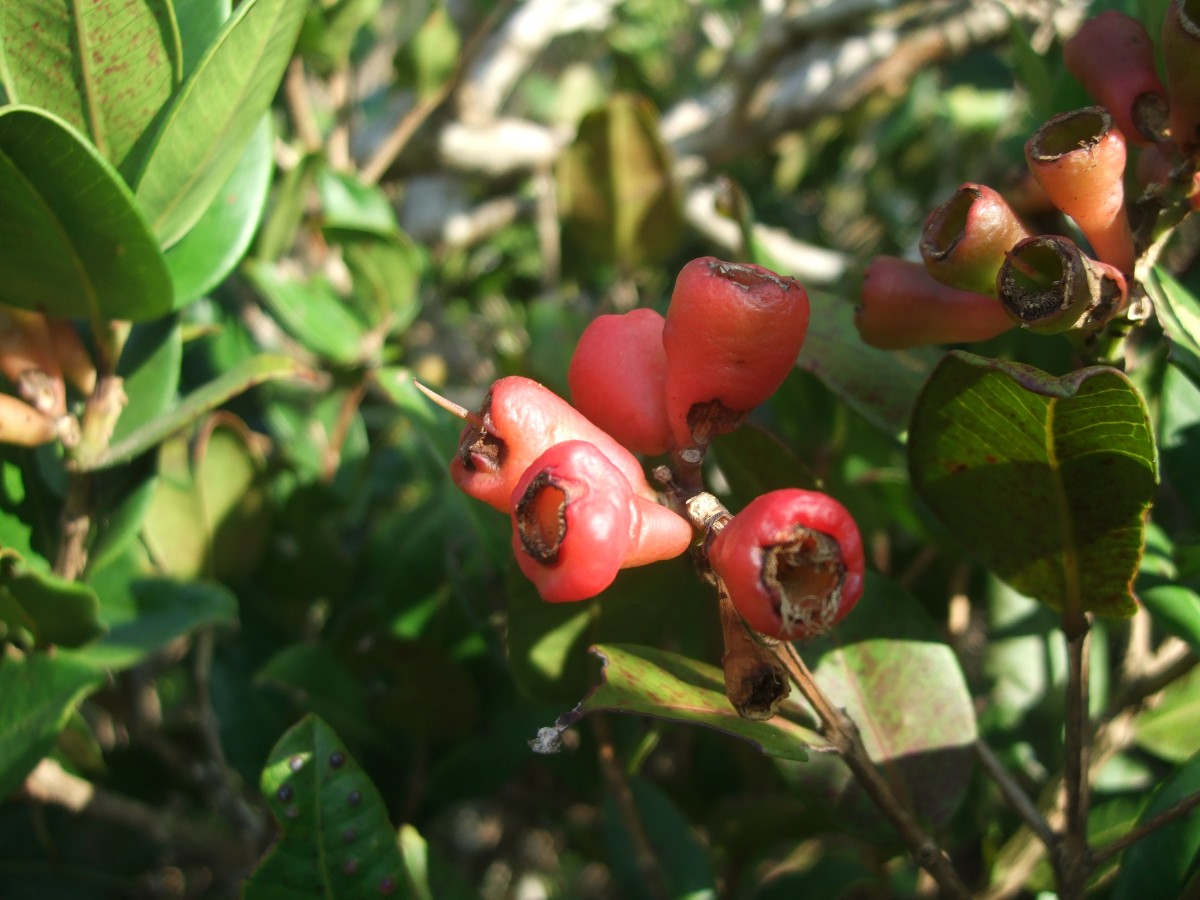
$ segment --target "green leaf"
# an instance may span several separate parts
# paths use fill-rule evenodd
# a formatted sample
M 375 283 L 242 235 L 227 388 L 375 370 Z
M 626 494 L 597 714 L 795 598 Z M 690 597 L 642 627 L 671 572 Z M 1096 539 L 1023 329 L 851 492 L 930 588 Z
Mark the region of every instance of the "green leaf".
M 974 745 L 977 735 L 973 701 L 953 650 L 941 641 L 938 630 L 915 599 L 887 579 L 869 575 L 863 597 L 856 608 L 832 632 L 798 649 L 813 671 L 815 679 L 835 706 L 843 708 L 859 727 L 868 753 L 903 797 L 910 798 L 920 819 L 935 828 L 948 822 L 965 795 L 974 768 Z M 875 828 L 881 821 L 873 803 L 839 760 L 822 757 L 794 770 L 794 776 L 809 792 L 834 803 L 833 815 L 849 827 Z
M 106 629 L 99 617 L 99 602 L 93 590 L 84 584 L 61 578 L 50 573 L 19 568 L 0 574 L 0 640 L 17 629 L 28 630 L 40 647 L 51 644 L 67 647 L 79 647 L 103 635 Z
M 365 351 L 366 325 L 356 317 L 347 304 L 321 276 L 314 276 L 305 282 L 286 274 L 276 265 L 264 262 L 247 263 L 246 273 L 284 328 L 313 352 L 337 364 L 351 365 L 362 360 Z
M 1166 687 L 1158 704 L 1139 713 L 1134 722 L 1134 741 L 1138 746 L 1160 758 L 1179 765 L 1200 751 L 1200 730 L 1196 727 L 1200 719 L 1200 668 L 1193 668 L 1189 673 Z
M 11 105 L 0 110 L 0 302 L 57 315 L 98 321 L 108 319 L 148 320 L 162 315 L 172 308 L 171 280 L 158 245 L 125 185 L 114 169 L 66 123 L 41 110 Z
M 388 234 L 394 232 L 398 225 L 391 203 L 384 191 L 376 185 L 365 183 L 353 174 L 334 170 L 325 165 L 316 171 L 316 186 L 318 190 L 323 228 L 359 230 Z
M 769 756 L 800 761 L 808 759 L 807 746 L 825 744 L 814 731 L 794 719 L 798 712 L 789 700 L 780 705 L 780 714 L 767 721 L 754 721 L 741 718 L 725 696 L 723 674 L 717 667 L 667 651 L 637 645 L 597 645 L 591 649 L 603 662 L 602 680 L 573 711 L 560 719 L 560 726 L 569 725 L 583 714 L 599 711 L 625 712 L 671 721 L 706 726 L 752 743 Z
M 1155 310 L 1171 345 L 1170 357 L 1192 380 L 1196 385 L 1200 387 L 1200 302 L 1191 292 L 1164 269 L 1155 268 L 1145 280 L 1146 291 L 1154 302 Z
M 938 358 L 937 352 L 930 348 L 891 352 L 869 347 L 862 342 L 854 322 L 854 306 L 842 298 L 823 291 L 809 290 L 811 317 L 807 336 L 797 360 L 797 365 L 817 377 L 834 393 L 874 425 L 889 434 L 901 437 L 907 427 L 912 409 L 923 383 Z
M 1159 442 L 1162 476 L 1166 489 L 1178 499 L 1179 504 L 1190 518 L 1193 529 L 1200 526 L 1200 480 L 1195 474 L 1200 468 L 1200 442 L 1194 438 L 1200 428 L 1200 379 L 1189 376 L 1182 367 L 1175 363 L 1170 363 L 1163 367 L 1156 433 Z
M 0 655 L 0 695 L 4 700 L 0 705 L 0 797 L 8 797 L 20 784 L 41 758 L 49 753 L 55 741 L 80 699 L 104 681 L 104 674 L 68 651 L 60 651 L 52 655 L 37 652 L 24 656 Z
M 615 262 L 625 268 L 660 262 L 680 240 L 682 220 L 667 153 L 659 135 L 657 114 L 646 99 L 628 94 L 615 94 L 604 107 L 585 116 L 573 143 L 560 156 L 556 175 L 565 236 L 598 260 Z
M 302 377 L 308 371 L 292 358 L 274 354 L 260 354 L 229 370 L 190 394 L 166 413 L 138 428 L 93 458 L 79 460 L 80 471 L 96 471 L 126 462 L 160 443 L 170 435 L 215 409 L 230 399 L 255 386 L 274 379 Z
M 818 487 L 816 476 L 788 445 L 771 433 L 751 423 L 748 423 L 716 439 L 711 446 L 720 470 L 727 479 L 739 508 L 758 496 L 772 490 L 795 487 L 813 490 Z
M 339 0 L 331 4 L 314 4 L 306 18 L 301 36 L 299 50 L 318 73 L 327 76 L 339 66 L 348 64 L 357 33 L 378 12 L 381 0 Z
M 164 248 L 177 243 L 196 223 L 231 175 L 274 95 L 292 52 L 307 4 L 304 0 L 247 0 L 239 6 L 169 107 L 136 185 L 136 198 Z
M 129 555 L 117 559 L 89 579 L 101 599 L 101 615 L 109 630 L 101 641 L 80 651 L 79 655 L 94 665 L 116 671 L 130 668 L 174 641 L 206 626 L 237 623 L 238 599 L 224 586 L 214 582 L 198 581 L 181 582 L 144 576 Z
M 420 310 L 418 290 L 421 267 L 421 254 L 408 236 L 398 231 L 386 234 L 340 229 L 326 229 L 327 238 L 341 245 L 346 264 L 352 276 L 352 288 L 358 307 L 374 328 L 385 324 L 389 332 L 401 332 L 411 324 Z
M 1165 631 L 1188 642 L 1196 653 L 1200 653 L 1200 594 L 1182 585 L 1158 585 L 1142 591 L 1140 597 L 1143 604 L 1150 613 L 1155 623 Z
M 65 3 L 48 0 L 26 0 L 0 6 L 0 54 L 7 66 L 0 70 L 10 102 L 37 106 L 61 118 L 87 137 L 100 153 L 128 178 L 137 171 L 150 126 L 170 98 L 181 77 L 181 46 L 170 0 L 96 0 L 86 3 Z
M 632 799 L 644 829 L 644 838 L 649 845 L 658 864 L 669 897 L 691 900 L 713 900 L 717 897 L 713 862 L 709 848 L 697 835 L 691 823 L 675 803 L 654 783 L 642 778 L 631 778 L 629 783 Z M 654 900 L 661 895 L 651 890 L 639 861 L 637 843 L 630 834 L 614 797 L 610 792 L 605 798 L 604 811 L 605 834 L 610 865 L 622 888 L 621 896 L 635 900 Z
M 172 0 L 182 46 L 183 74 L 185 78 L 190 75 L 208 48 L 215 40 L 223 24 L 231 14 L 231 0 Z
M 1029 366 L 986 359 L 954 350 L 936 368 L 918 401 L 909 435 L 909 460 L 914 486 L 950 531 L 998 575 L 1022 593 L 1063 612 L 1072 621 L 1089 611 L 1108 616 L 1130 616 L 1137 610 L 1131 585 L 1141 556 L 1144 517 L 1157 483 L 1156 450 L 1143 399 L 1125 375 L 1111 368 L 1089 367 L 1057 379 Z
M 174 284 L 175 308 L 180 308 L 216 287 L 236 266 L 248 249 L 262 217 L 273 170 L 273 131 L 269 117 L 264 117 L 252 136 L 239 162 L 208 208 L 184 237 L 167 251 L 165 258 Z
M 279 260 L 292 247 L 306 211 L 318 171 L 324 166 L 324 159 L 316 153 L 309 153 L 301 158 L 298 163 L 279 178 L 273 191 L 254 251 L 255 258 L 269 262 Z
M 272 751 L 262 777 L 261 787 L 283 834 L 249 878 L 244 893 L 246 900 L 287 900 L 303 898 L 349 898 L 387 895 L 398 898 L 410 896 L 403 861 L 380 793 L 329 726 L 315 716 L 308 716 L 283 735 Z
M 1112 895 L 1115 900 L 1138 900 L 1149 897 L 1180 897 L 1193 895 L 1184 888 L 1190 881 L 1193 887 L 1200 860 L 1200 815 L 1193 809 L 1192 813 L 1168 824 L 1137 842 L 1124 853 L 1120 873 Z M 1200 753 L 1190 759 L 1160 786 L 1139 818 L 1139 825 L 1162 813 L 1187 797 L 1200 792 Z

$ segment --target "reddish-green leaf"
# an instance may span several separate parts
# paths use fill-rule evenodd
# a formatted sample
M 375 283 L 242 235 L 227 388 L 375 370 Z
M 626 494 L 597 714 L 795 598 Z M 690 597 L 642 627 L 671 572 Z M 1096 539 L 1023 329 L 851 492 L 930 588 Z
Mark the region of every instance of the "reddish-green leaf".
M 181 46 L 170 0 L 93 0 L 84 4 L 47 0 L 25 0 L 0 5 L 0 55 L 6 64 L 0 70 L 10 101 L 40 107 L 59 116 L 88 137 L 94 146 L 128 178 L 136 170 L 149 128 L 173 92 L 181 76 Z
M 918 400 L 909 435 L 909 460 L 914 485 L 949 530 L 970 550 L 1013 587 L 1076 620 L 1085 612 L 1128 617 L 1136 610 L 1132 587 L 1143 545 L 1144 518 L 1157 484 L 1156 449 L 1144 401 L 1123 373 L 1107 367 L 1088 367 L 1058 379 L 1026 365 L 986 359 L 955 350 L 938 365 Z

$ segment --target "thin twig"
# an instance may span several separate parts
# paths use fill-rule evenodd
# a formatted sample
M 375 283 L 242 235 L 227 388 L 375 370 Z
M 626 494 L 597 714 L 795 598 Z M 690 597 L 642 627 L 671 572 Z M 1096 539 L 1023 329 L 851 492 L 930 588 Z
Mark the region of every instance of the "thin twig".
M 1065 830 L 1058 857 L 1055 861 L 1059 895 L 1066 900 L 1082 897 L 1088 873 L 1087 821 L 1089 800 L 1088 765 L 1090 730 L 1088 726 L 1088 632 L 1086 628 L 1068 638 L 1068 674 L 1064 728 L 1065 744 L 1064 777 L 1065 801 Z
M 976 753 L 988 774 L 997 784 L 1006 798 L 1047 849 L 1053 849 L 1057 843 L 1057 838 L 1053 830 L 1024 790 L 1017 784 L 990 747 L 981 740 L 977 740 L 975 744 Z
M 624 825 L 631 839 L 637 864 L 645 884 L 654 900 L 669 900 L 670 896 L 662 870 L 646 832 L 623 767 L 618 760 L 608 723 L 603 714 L 595 714 L 589 718 L 599 744 L 598 755 L 601 769 Z
M 944 895 L 955 898 L 970 898 L 971 894 L 945 853 L 921 827 L 910 810 L 902 804 L 869 757 L 856 724 L 824 694 L 793 645 L 785 641 L 781 660 L 802 693 L 813 707 L 823 725 L 823 733 L 845 762 L 859 783 L 897 830 L 917 864 L 935 880 Z
M 1133 844 L 1171 822 L 1181 818 L 1200 806 L 1200 792 L 1186 796 L 1167 809 L 1091 854 L 1090 861 L 1093 869 L 1101 867 L 1112 858 Z

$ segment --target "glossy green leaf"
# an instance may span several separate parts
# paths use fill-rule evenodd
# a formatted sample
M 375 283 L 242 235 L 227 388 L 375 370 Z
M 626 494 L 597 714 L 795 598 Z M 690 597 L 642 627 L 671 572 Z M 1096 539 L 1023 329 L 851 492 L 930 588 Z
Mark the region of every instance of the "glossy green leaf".
M 273 354 L 261 354 L 225 372 L 212 381 L 191 393 L 167 412 L 139 427 L 95 457 L 79 461 L 80 470 L 93 471 L 124 463 L 159 444 L 170 435 L 215 409 L 232 398 L 255 386 L 274 379 L 302 377 L 308 371 L 291 358 Z
M 239 6 L 169 106 L 135 187 L 136 198 L 164 248 L 177 243 L 196 223 L 232 173 L 275 93 L 292 52 L 307 4 L 302 0 L 247 0 Z
M 723 674 L 719 668 L 672 652 L 644 646 L 601 644 L 592 650 L 603 661 L 602 680 L 584 699 L 576 709 L 559 720 L 559 726 L 569 725 L 587 712 L 606 711 L 630 713 L 671 721 L 706 726 L 752 743 L 769 756 L 801 761 L 809 759 L 806 747 L 825 743 L 814 731 L 800 723 L 795 706 L 790 699 L 780 705 L 780 714 L 767 721 L 754 721 L 741 718 L 725 696 Z
M 922 385 L 938 358 L 938 353 L 929 347 L 902 351 L 884 351 L 863 344 L 854 322 L 854 305 L 843 298 L 823 291 L 809 290 L 811 312 L 808 333 L 796 364 L 820 379 L 830 390 L 878 428 L 897 437 L 902 436 L 908 425 L 912 409 Z
M 1168 633 L 1176 636 L 1190 644 L 1194 651 L 1200 654 L 1200 594 L 1184 585 L 1157 585 L 1141 592 L 1140 598 L 1156 624 Z
M 220 624 L 231 625 L 238 621 L 238 599 L 224 585 L 200 580 L 185 582 L 146 577 L 130 554 L 116 560 L 91 577 L 90 582 L 102 600 L 101 615 L 109 630 L 102 640 L 80 651 L 81 657 L 96 665 L 115 671 L 130 668 L 171 643 L 203 627 Z
M 0 70 L 10 102 L 36 106 L 56 115 L 89 138 L 98 151 L 129 179 L 137 170 L 151 126 L 171 96 L 181 77 L 181 46 L 170 0 L 96 0 L 86 3 L 65 3 L 48 0 L 24 0 L 0 5 L 0 55 L 6 64 Z
M 1200 752 L 1200 691 L 1200 669 L 1194 667 L 1188 674 L 1167 686 L 1157 704 L 1140 712 L 1134 721 L 1134 741 L 1140 748 L 1172 763 L 1181 763 Z
M 309 350 L 338 364 L 349 365 L 361 360 L 366 350 L 366 325 L 356 317 L 347 304 L 322 277 L 316 275 L 304 282 L 287 274 L 271 263 L 257 262 L 246 266 L 247 275 L 263 297 L 267 305 L 287 331 L 303 343 Z
M 954 536 L 1013 587 L 1074 619 L 1089 611 L 1108 616 L 1130 616 L 1136 609 L 1131 587 L 1141 555 L 1144 518 L 1157 482 L 1156 449 L 1142 398 L 1123 373 L 1104 367 L 1084 368 L 1059 379 L 1022 364 L 990 360 L 955 350 L 935 369 L 918 402 L 909 434 L 909 460 L 914 486 Z
M 115 318 L 139 321 L 159 317 L 172 308 L 172 286 L 158 245 L 119 174 L 69 126 L 44 111 L 12 105 L 0 110 L 0 303 L 95 321 Z
M 1145 286 L 1155 305 L 1155 311 L 1171 344 L 1171 359 L 1200 387 L 1200 301 L 1183 285 L 1162 268 L 1155 268 L 1145 280 Z
M 682 218 L 667 153 L 659 135 L 657 114 L 644 98 L 628 94 L 617 94 L 602 108 L 585 116 L 573 143 L 560 156 L 557 170 L 558 198 L 563 218 L 564 235 L 598 260 L 615 262 L 626 268 L 661 261 L 679 241 L 682 230 Z
M 669 897 L 693 900 L 716 900 L 715 874 L 711 850 L 695 832 L 690 821 L 668 795 L 652 782 L 642 778 L 634 778 L 629 781 L 630 794 L 644 831 L 644 838 L 653 853 Z M 609 863 L 622 889 L 621 896 L 630 900 L 657 900 L 662 895 L 651 890 L 639 861 L 638 844 L 631 835 L 614 797 L 610 793 L 605 796 L 604 812 L 605 832 Z
M 79 700 L 104 680 L 104 673 L 69 652 L 60 650 L 52 655 L 36 651 L 26 656 L 0 655 L 0 695 L 4 700 L 0 705 L 0 797 L 8 797 L 20 784 L 41 758 L 50 752 L 58 734 L 63 728 Z
M 276 180 L 254 251 L 254 258 L 270 262 L 278 260 L 288 252 L 294 242 L 305 215 L 317 174 L 325 164 L 323 159 L 318 153 L 309 153 L 301 158 L 298 163 Z
M 920 819 L 935 828 L 947 822 L 964 798 L 974 768 L 977 731 L 973 701 L 953 650 L 940 639 L 939 631 L 914 598 L 892 582 L 871 575 L 859 605 L 830 633 L 798 648 L 817 681 L 834 705 L 845 709 L 858 726 L 868 753 L 901 795 L 910 798 Z M 805 792 L 833 805 L 832 815 L 848 827 L 872 830 L 884 826 L 874 805 L 839 760 L 821 756 L 791 771 Z
M 1166 490 L 1177 499 L 1183 511 L 1190 517 L 1193 528 L 1200 527 L 1200 478 L 1195 477 L 1200 468 L 1200 442 L 1194 438 L 1200 431 L 1200 378 L 1190 377 L 1180 365 L 1173 362 L 1164 366 L 1160 391 L 1160 401 L 1157 405 L 1158 421 L 1156 431 L 1160 449 L 1161 472 Z
M 365 183 L 354 174 L 338 171 L 322 165 L 317 171 L 315 182 L 320 200 L 321 222 L 323 228 L 359 230 L 387 234 L 395 231 L 398 225 L 392 205 L 384 191 L 376 185 Z
M 50 573 L 18 567 L 14 571 L 0 572 L 0 640 L 20 629 L 27 631 L 40 647 L 51 644 L 74 648 L 85 644 L 103 635 L 106 629 L 99 617 L 99 602 L 93 590 L 85 584 L 64 579 Z
M 208 48 L 216 39 L 225 21 L 229 18 L 232 8 L 231 0 L 172 0 L 182 47 L 183 77 L 190 75 Z
M 176 308 L 180 308 L 219 285 L 247 252 L 261 219 L 273 170 L 273 131 L 269 117 L 264 117 L 252 136 L 236 166 L 207 209 L 183 238 L 168 250 L 165 256 L 174 286 Z
M 1140 900 L 1151 897 L 1181 897 L 1193 895 L 1200 864 L 1200 817 L 1194 808 L 1191 813 L 1166 825 L 1134 844 L 1123 854 L 1121 870 L 1112 894 L 1114 900 Z M 1157 790 L 1139 819 L 1139 825 L 1160 814 L 1188 796 L 1200 793 L 1200 753 L 1174 772 Z M 1192 891 L 1185 890 L 1190 881 Z
M 387 810 L 377 789 L 331 728 L 315 716 L 307 716 L 282 736 L 270 754 L 260 785 L 283 834 L 256 868 L 245 885 L 245 900 L 286 900 L 304 898 L 325 898 L 329 900 L 370 896 L 409 897 L 408 882 Z

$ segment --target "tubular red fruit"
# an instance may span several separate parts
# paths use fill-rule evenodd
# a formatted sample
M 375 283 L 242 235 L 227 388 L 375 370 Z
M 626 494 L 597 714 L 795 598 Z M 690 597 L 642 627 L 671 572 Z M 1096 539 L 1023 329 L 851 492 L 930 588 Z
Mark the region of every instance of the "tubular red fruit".
M 623 315 L 598 316 L 583 332 L 572 356 L 568 372 L 568 380 L 574 405 L 590 420 L 632 451 L 657 456 L 671 449 L 673 443 L 665 406 L 665 382 L 666 356 L 663 346 L 664 317 L 652 309 L 635 309 Z
M 926 268 L 935 279 L 949 286 L 984 294 L 994 294 L 996 275 L 1007 251 L 1029 233 L 1014 211 L 998 193 L 986 185 L 968 183 L 962 185 L 948 201 L 932 211 L 925 223 L 920 244 L 920 249 Z
M 1066 67 L 1092 97 L 1110 112 L 1116 125 L 1128 141 L 1141 145 L 1161 140 L 1167 123 L 1167 93 L 1157 74 L 1153 41 L 1143 25 L 1135 19 L 1117 10 L 1109 10 L 1088 18 L 1074 36 L 1065 42 L 1063 52 Z
M 55 420 L 22 400 L 6 394 L 0 394 L 0 443 L 31 447 L 42 445 L 55 439 L 58 435 Z
M 622 474 L 602 452 L 586 441 L 568 441 L 553 446 L 538 457 L 520 478 L 512 494 L 513 548 L 520 570 L 534 583 L 543 599 L 549 602 L 571 602 L 594 597 L 610 585 L 621 568 L 678 556 L 691 542 L 691 527 L 682 517 L 635 494 Z
M 1133 266 L 1133 241 L 1125 211 L 1124 176 L 1127 153 L 1122 133 L 1113 127 L 1112 118 L 1103 107 L 1096 106 L 1054 116 L 1038 129 L 1024 146 L 1028 166 L 1056 207 L 1075 222 L 1091 244 L 1097 258 L 1128 272 Z
M 1035 333 L 1050 334 L 1074 330 L 1093 331 L 1109 321 L 1126 305 L 1128 294 L 1124 275 L 1114 266 L 1087 258 L 1069 238 L 1057 235 L 1028 237 L 1014 247 L 997 277 L 1000 300 L 1014 320 Z
M 951 287 L 935 280 L 921 263 L 881 255 L 873 260 L 866 271 L 861 291 L 861 304 L 856 314 L 856 324 L 864 343 L 883 349 L 900 349 L 936 343 L 976 342 L 992 338 L 1014 327 L 1014 323 L 996 297 Z
M 734 606 L 749 625 L 762 634 L 786 640 L 806 639 L 826 632 L 854 608 L 863 591 L 865 565 L 861 539 L 856 523 L 844 506 L 826 494 L 798 489 L 783 489 L 760 495 L 737 514 L 712 540 L 709 555 L 710 564 L 725 583 Z
M 450 465 L 452 479 L 464 492 L 505 512 L 509 511 L 514 487 L 530 464 L 547 449 L 564 441 L 578 439 L 591 442 L 618 467 L 636 494 L 653 500 L 657 495 L 648 482 L 636 457 L 564 400 L 537 382 L 518 376 L 508 376 L 493 383 L 476 418 L 461 434 L 458 453 Z
M 758 265 L 723 262 L 709 256 L 688 262 L 678 275 L 667 314 L 662 340 L 666 355 L 666 408 L 676 445 L 681 449 L 706 445 L 712 437 L 732 430 L 781 385 L 793 365 L 804 340 L 809 320 L 809 303 L 806 291 L 794 278 L 780 276 Z
M 1164 19 L 1161 46 L 1167 82 L 1167 93 L 1169 98 L 1171 139 L 1186 159 L 1200 153 L 1200 0 L 1172 0 Z
M 0 369 L 21 395 L 22 399 L 41 412 L 57 418 L 66 413 L 66 390 L 60 365 L 55 353 L 45 316 L 36 312 L 8 307 L 0 307 Z

